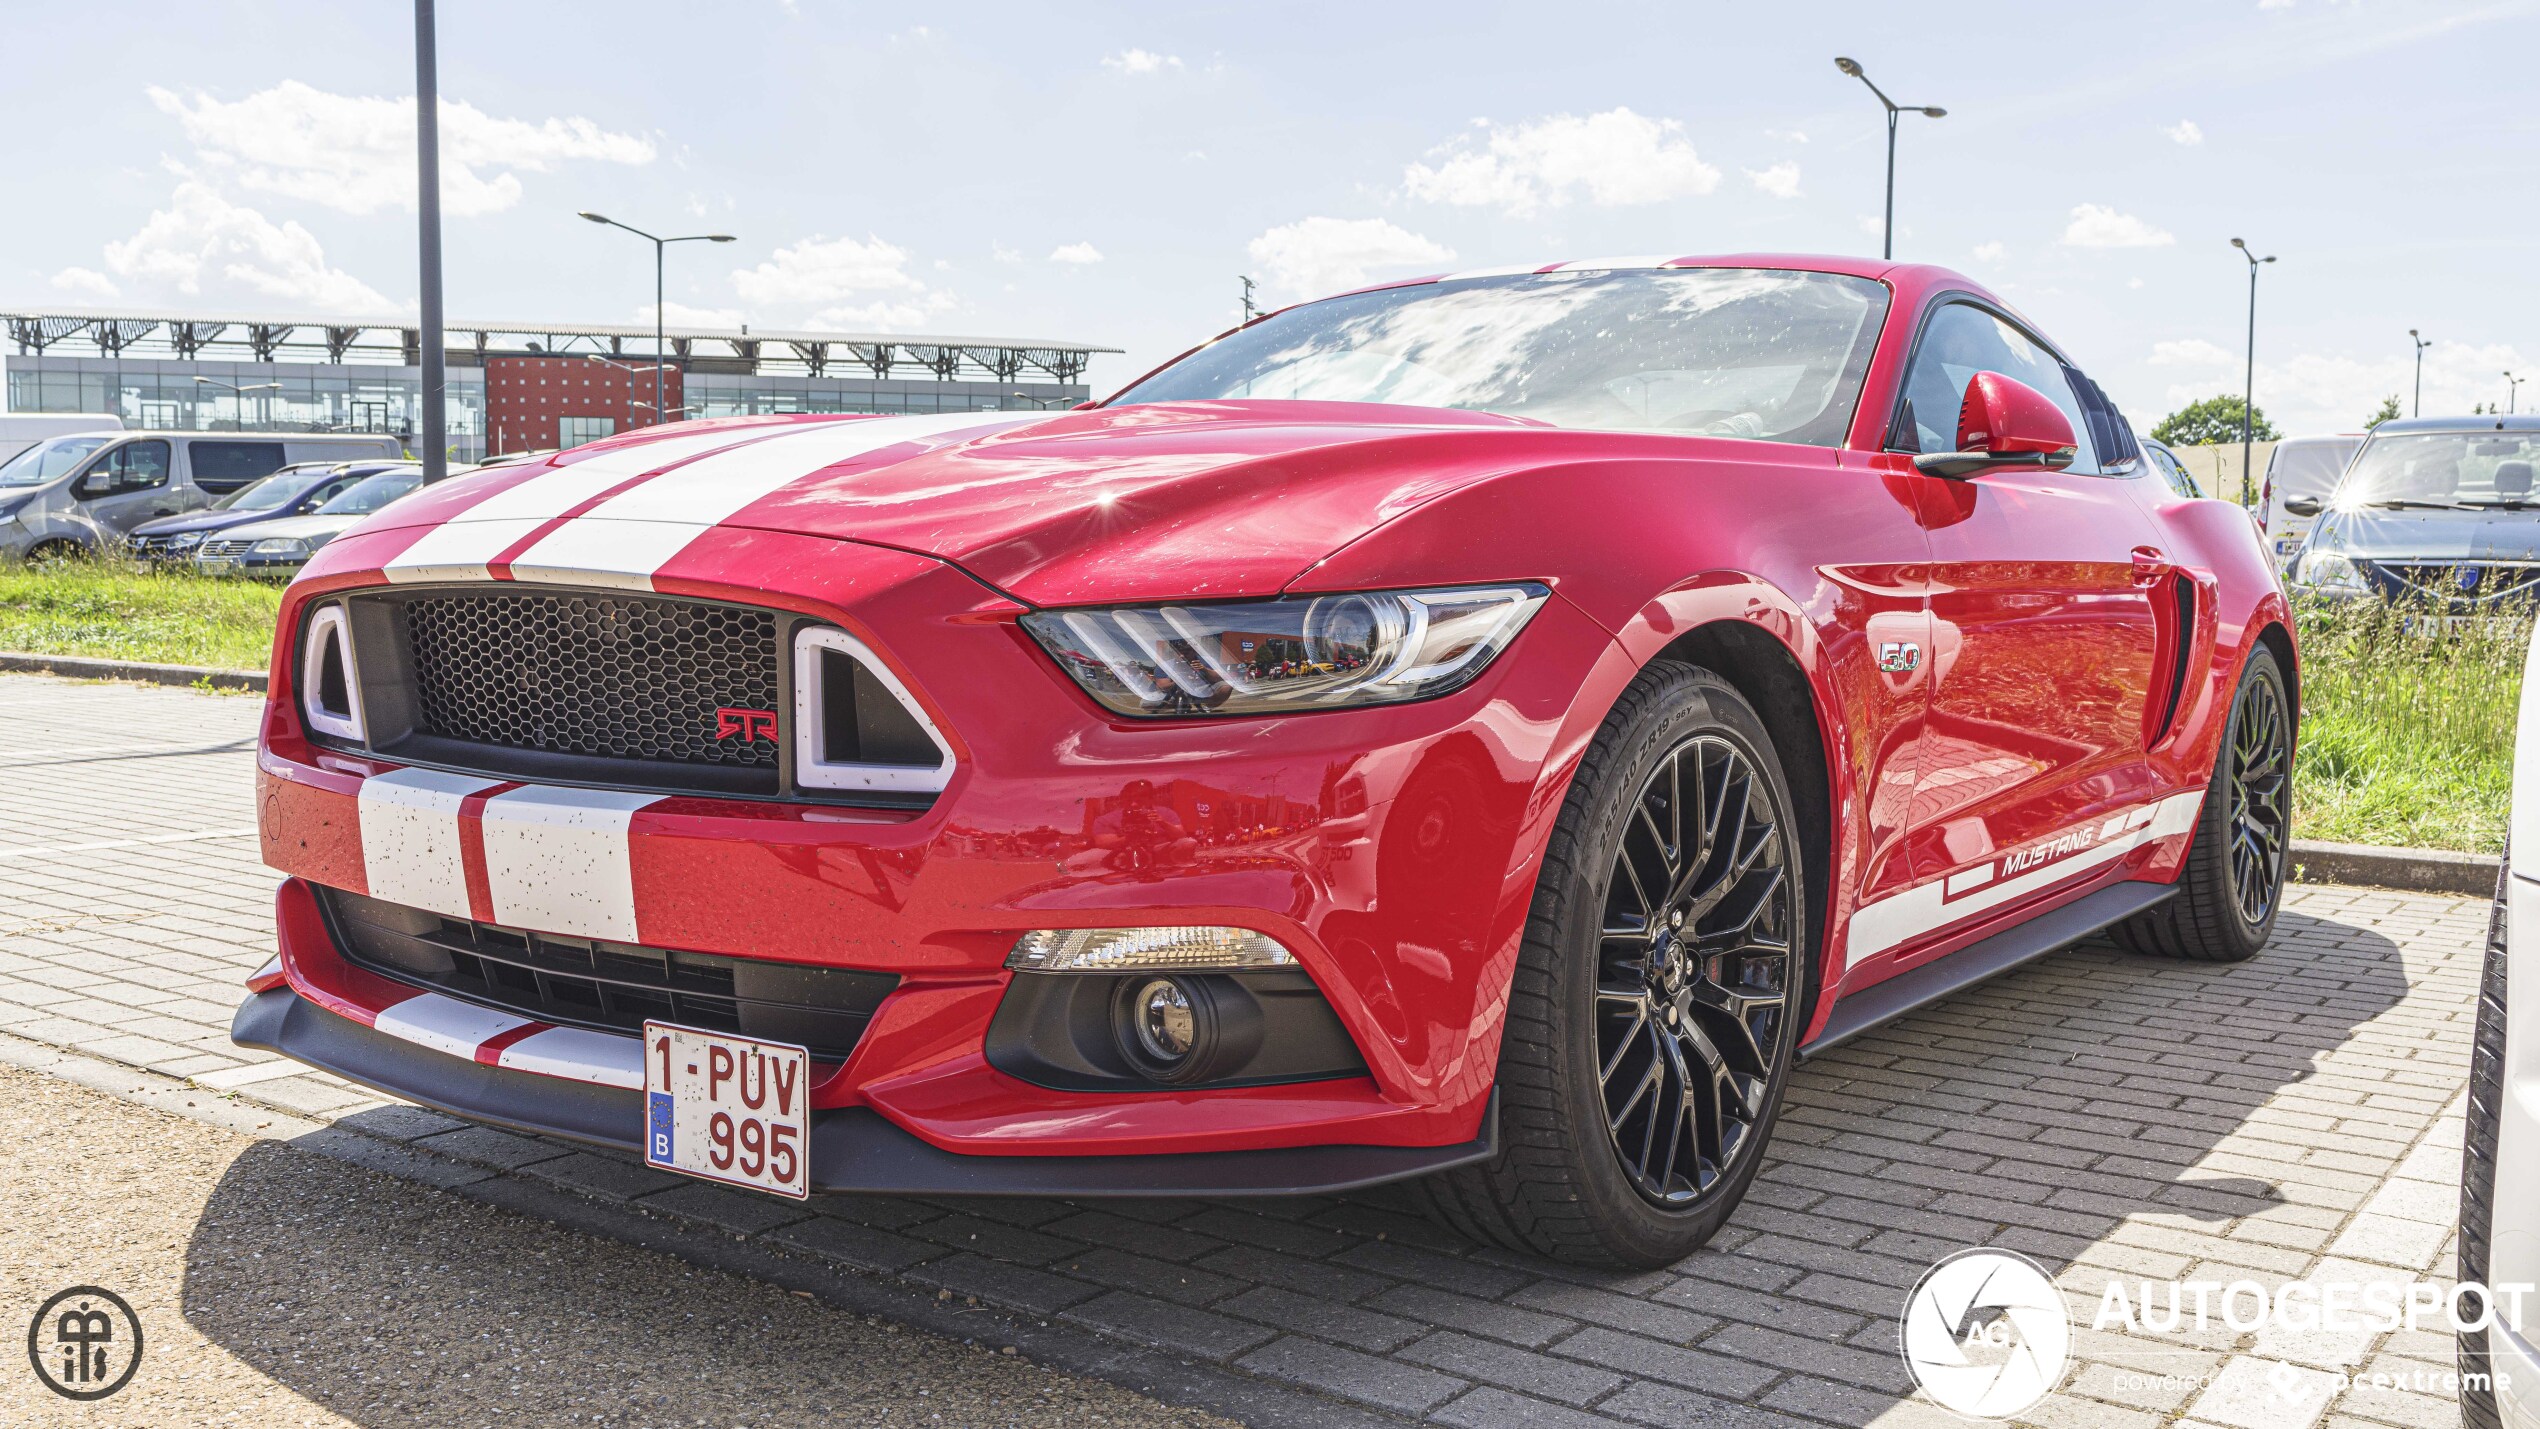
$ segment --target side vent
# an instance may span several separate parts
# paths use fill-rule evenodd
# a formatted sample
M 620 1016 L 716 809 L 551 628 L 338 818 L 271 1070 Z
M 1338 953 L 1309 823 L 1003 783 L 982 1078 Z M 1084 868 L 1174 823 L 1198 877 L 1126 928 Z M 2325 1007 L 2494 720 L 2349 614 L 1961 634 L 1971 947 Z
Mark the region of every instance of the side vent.
M 2168 645 L 2169 666 L 2157 719 L 2148 734 L 2146 748 L 2157 746 L 2171 733 L 2189 681 L 2190 663 L 2198 627 L 2198 590 L 2196 582 L 2184 573 L 2173 573 L 2168 580 L 2170 603 Z
M 353 663 L 348 618 L 341 604 L 329 604 L 310 614 L 303 644 L 300 689 L 303 716 L 309 728 L 323 735 L 356 743 L 366 741 L 359 686 Z
M 796 636 L 794 678 L 794 780 L 799 787 L 931 795 L 943 790 L 955 766 L 951 748 L 907 689 L 870 649 L 841 629 L 808 626 Z

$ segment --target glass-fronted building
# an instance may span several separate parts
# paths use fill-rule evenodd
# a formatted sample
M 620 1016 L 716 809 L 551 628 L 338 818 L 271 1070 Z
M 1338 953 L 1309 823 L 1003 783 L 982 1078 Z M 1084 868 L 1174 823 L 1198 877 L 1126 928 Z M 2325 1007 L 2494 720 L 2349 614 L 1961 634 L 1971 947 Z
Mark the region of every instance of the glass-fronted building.
M 129 427 L 189 430 L 380 432 L 411 438 L 419 431 L 420 371 L 416 329 L 394 320 L 26 309 L 6 310 L 5 399 L 8 412 L 113 413 Z M 1086 370 L 1091 355 L 1118 349 L 1049 340 L 809 332 L 753 332 L 671 328 L 664 357 L 671 416 L 689 418 L 800 412 L 879 413 L 1059 409 L 1089 399 Z M 653 423 L 654 332 L 648 327 L 450 322 L 445 407 L 454 460 Z M 594 406 L 537 420 L 509 410 L 499 387 L 489 392 L 488 370 L 506 359 L 531 359 L 542 372 L 585 361 L 610 374 Z

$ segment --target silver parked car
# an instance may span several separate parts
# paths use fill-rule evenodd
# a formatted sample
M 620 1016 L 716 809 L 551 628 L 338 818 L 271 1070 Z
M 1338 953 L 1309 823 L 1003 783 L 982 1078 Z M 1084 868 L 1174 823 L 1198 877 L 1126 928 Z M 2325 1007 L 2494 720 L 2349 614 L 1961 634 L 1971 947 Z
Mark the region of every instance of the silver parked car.
M 2458 1279 L 2491 1288 L 2492 1323 L 2461 1331 L 2459 1339 L 2460 1405 L 2467 1429 L 2540 1429 L 2540 1303 L 2528 1294 L 2493 1293 L 2494 1288 L 2540 1284 L 2540 642 L 2526 660 L 2520 705 L 2508 843 L 2492 913 L 2471 1049 L 2458 1240 Z
M 136 525 L 199 509 L 294 462 L 401 456 L 401 442 L 394 436 L 143 431 L 69 434 L 35 444 L 0 465 L 0 561 L 94 554 L 113 549 Z
M 421 488 L 424 479 L 420 465 L 404 465 L 370 475 L 308 514 L 281 517 L 234 527 L 205 538 L 195 550 L 193 569 L 205 575 L 241 575 L 287 580 L 295 576 L 317 550 L 377 510 Z

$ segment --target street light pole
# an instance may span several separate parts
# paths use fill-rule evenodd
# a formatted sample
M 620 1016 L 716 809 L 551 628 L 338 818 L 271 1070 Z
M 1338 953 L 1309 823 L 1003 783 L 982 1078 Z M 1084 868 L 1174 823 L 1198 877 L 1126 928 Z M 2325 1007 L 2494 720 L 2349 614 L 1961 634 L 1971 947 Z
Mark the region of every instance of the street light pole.
M 1257 314 L 1254 300 L 1255 280 L 1248 276 L 1240 276 L 1243 293 L 1243 321 L 1247 324 L 1253 320 Z
M 419 346 L 423 481 L 428 485 L 447 475 L 446 389 L 446 346 L 443 305 L 437 129 L 437 45 L 434 0 L 415 0 L 418 127 Z
M 2410 329 L 2409 333 L 2415 349 L 2415 379 L 2412 399 L 2411 418 L 2421 416 L 2423 351 L 2432 344 L 2429 340 L 2422 339 L 2417 329 Z
M 2509 384 L 2509 402 L 2508 415 L 2514 414 L 2518 407 L 2518 388 L 2527 378 L 2517 377 L 2509 371 L 2503 373 Z
M 2273 254 L 2260 259 L 2239 236 L 2230 240 L 2232 247 L 2241 251 L 2248 262 L 2250 287 L 2247 343 L 2244 373 L 2244 404 L 2243 427 L 2244 466 L 2241 505 L 2253 505 L 2255 491 L 2251 469 L 2253 432 L 2255 303 L 2257 290 L 2257 277 L 2260 264 L 2278 261 Z
M 661 237 L 590 211 L 581 211 L 578 216 L 595 223 L 619 228 L 652 242 L 656 251 L 656 338 L 655 361 L 656 399 L 652 406 L 658 423 L 668 421 L 663 365 L 666 361 L 664 282 L 664 253 L 668 244 L 687 241 L 734 242 L 735 236 L 727 234 L 714 234 Z
M 1857 61 L 1844 57 L 1836 57 L 1835 62 L 1842 72 L 1861 80 L 1878 99 L 1885 109 L 1887 129 L 1887 157 L 1882 259 L 1892 259 L 1894 180 L 1898 123 L 1901 112 L 1913 111 L 1934 118 L 1944 117 L 1947 111 L 1939 106 L 1901 106 L 1889 99 L 1867 75 Z

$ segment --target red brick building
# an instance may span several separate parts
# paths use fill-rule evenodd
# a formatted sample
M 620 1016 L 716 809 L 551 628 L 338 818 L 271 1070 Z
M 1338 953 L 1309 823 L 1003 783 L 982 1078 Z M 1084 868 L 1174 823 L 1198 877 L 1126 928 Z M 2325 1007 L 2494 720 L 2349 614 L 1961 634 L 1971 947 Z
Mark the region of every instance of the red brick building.
M 543 356 L 489 356 L 485 362 L 486 433 L 488 454 L 564 447 L 656 423 L 654 373 L 648 364 L 632 363 L 622 366 L 581 357 Z M 675 418 L 683 401 L 683 372 L 673 365 L 664 371 L 662 404 Z

